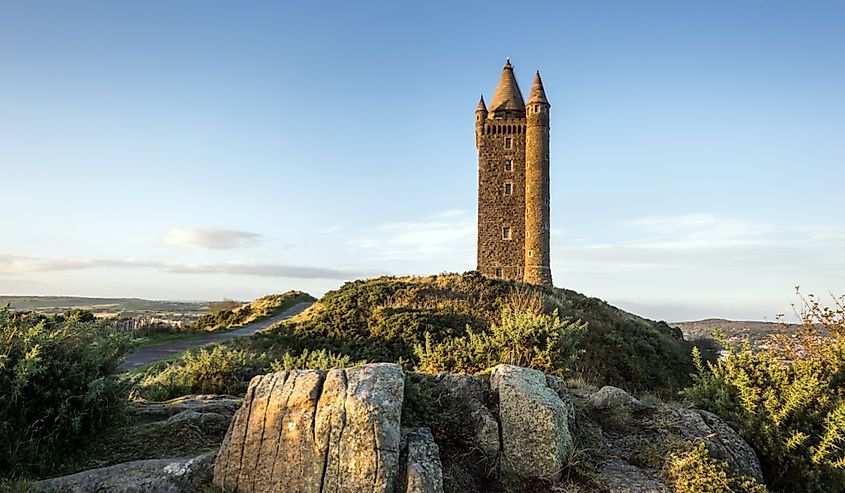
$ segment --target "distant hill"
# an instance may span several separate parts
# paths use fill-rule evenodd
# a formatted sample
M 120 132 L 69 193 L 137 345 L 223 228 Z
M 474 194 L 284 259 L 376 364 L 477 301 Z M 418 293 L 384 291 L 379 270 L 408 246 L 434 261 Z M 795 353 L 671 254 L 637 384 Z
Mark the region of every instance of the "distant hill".
M 795 324 L 788 324 L 777 322 L 743 321 L 737 321 L 715 318 L 701 320 L 673 323 L 669 325 L 681 329 L 686 340 L 693 340 L 705 338 L 711 338 L 714 330 L 719 329 L 728 339 L 731 343 L 738 344 L 748 339 L 753 347 L 759 347 L 771 335 L 786 332 L 791 333 L 802 326 Z
M 118 314 L 125 316 L 135 316 L 173 314 L 197 315 L 206 312 L 210 302 L 201 301 L 191 302 L 148 300 L 135 298 L 99 298 L 60 296 L 0 296 L 0 306 L 10 305 L 11 308 L 18 310 L 30 310 L 48 314 L 61 313 L 71 309 L 87 309 L 99 315 Z

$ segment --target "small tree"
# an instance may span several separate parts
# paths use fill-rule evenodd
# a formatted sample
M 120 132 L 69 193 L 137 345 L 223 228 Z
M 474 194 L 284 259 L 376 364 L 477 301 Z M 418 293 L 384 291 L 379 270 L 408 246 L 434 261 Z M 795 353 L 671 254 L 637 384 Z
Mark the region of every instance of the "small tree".
M 754 352 L 747 341 L 738 351 L 721 338 L 728 352 L 724 358 L 715 363 L 703 364 L 698 354 L 694 354 L 698 370 L 692 386 L 684 391 L 697 406 L 707 409 L 738 425 L 740 433 L 757 450 L 767 483 L 775 490 L 812 492 L 845 492 L 845 310 L 840 297 L 833 307 L 823 307 L 813 295 L 802 299 L 802 308 L 798 312 L 802 319 L 801 329 L 791 335 L 783 334 L 774 337 L 768 347 Z

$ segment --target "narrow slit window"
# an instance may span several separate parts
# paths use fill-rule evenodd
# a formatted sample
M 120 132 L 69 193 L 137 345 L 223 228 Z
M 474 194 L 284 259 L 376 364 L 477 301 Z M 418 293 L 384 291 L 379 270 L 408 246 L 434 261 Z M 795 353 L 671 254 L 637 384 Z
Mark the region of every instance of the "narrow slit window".
M 511 238 L 511 228 L 509 227 L 503 227 L 502 232 L 502 238 L 506 240 L 512 239 Z
M 507 150 L 508 149 L 512 148 L 512 138 L 510 137 L 506 137 L 504 142 L 504 146 Z
M 495 277 L 499 278 L 503 277 L 503 273 L 501 268 L 496 268 L 495 271 Z
M 507 181 L 504 185 L 504 194 L 507 195 L 512 195 L 512 183 L 508 182 Z
M 505 160 L 504 163 L 504 170 L 508 172 L 509 172 L 513 171 L 513 167 L 512 160 Z

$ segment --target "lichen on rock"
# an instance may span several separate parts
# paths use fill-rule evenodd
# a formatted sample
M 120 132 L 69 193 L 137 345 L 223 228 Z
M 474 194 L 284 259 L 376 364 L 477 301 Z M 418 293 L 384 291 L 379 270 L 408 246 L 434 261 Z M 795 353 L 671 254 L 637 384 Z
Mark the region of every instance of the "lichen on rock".
M 503 467 L 526 478 L 557 479 L 564 466 L 565 460 L 574 444 L 569 428 L 567 407 L 555 391 L 547 386 L 545 374 L 536 370 L 510 365 L 498 365 L 492 369 L 491 387 L 498 397 L 502 441 Z

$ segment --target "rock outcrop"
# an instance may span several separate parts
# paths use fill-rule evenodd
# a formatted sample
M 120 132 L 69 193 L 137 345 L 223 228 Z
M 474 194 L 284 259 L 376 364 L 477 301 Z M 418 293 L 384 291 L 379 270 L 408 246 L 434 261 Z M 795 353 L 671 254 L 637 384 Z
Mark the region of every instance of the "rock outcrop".
M 157 418 L 168 417 L 188 411 L 199 413 L 214 413 L 230 417 L 236 412 L 241 405 L 242 399 L 228 395 L 205 395 L 201 394 L 180 397 L 163 402 L 141 402 L 134 405 L 133 413 L 138 416 L 149 418 Z
M 286 491 L 291 492 L 393 492 L 396 488 L 400 447 L 400 419 L 405 377 L 400 366 L 393 364 L 372 364 L 326 372 L 313 370 L 282 372 L 255 377 L 251 382 L 241 409 L 237 412 L 215 463 L 213 480 L 216 485 L 244 492 Z
M 670 405 L 658 402 L 645 404 L 618 388 L 606 386 L 596 392 L 577 390 L 572 392 L 593 407 L 592 420 L 587 423 L 586 430 L 608 450 L 613 452 L 614 457 L 602 466 L 601 473 L 607 479 L 610 493 L 623 493 L 645 491 L 672 491 L 655 488 L 651 484 L 660 481 L 656 473 L 670 454 L 683 450 L 685 445 L 704 442 L 707 446 L 711 456 L 727 463 L 734 474 L 748 476 L 763 484 L 761 467 L 755 452 L 732 428 L 714 414 L 705 411 Z M 619 430 L 620 420 L 624 426 Z
M 623 390 L 619 388 L 611 386 L 604 386 L 591 397 L 591 402 L 596 409 L 607 409 L 622 406 L 631 405 L 635 406 L 640 404 L 638 400 Z
M 446 477 L 452 485 L 472 491 L 501 490 L 503 476 L 524 486 L 555 483 L 572 455 L 575 438 L 588 453 L 577 456 L 575 462 L 588 460 L 590 471 L 598 471 L 596 484 L 574 484 L 578 491 L 600 490 L 615 493 L 672 492 L 660 474 L 667 458 L 703 441 L 713 457 L 728 463 L 733 472 L 763 481 L 759 462 L 752 448 L 726 423 L 711 413 L 649 399 L 639 400 L 616 387 L 570 389 L 561 378 L 513 365 L 496 365 L 488 375 L 409 375 L 415 390 L 405 395 L 406 376 L 399 365 L 382 363 L 343 369 L 286 371 L 253 377 L 243 400 L 228 396 L 192 396 L 163 403 L 141 403 L 134 412 L 142 421 L 131 428 L 132 442 L 155 443 L 148 451 L 128 446 L 122 460 L 144 459 L 35 483 L 32 491 L 191 493 L 213 481 L 214 485 L 244 493 L 286 492 L 291 493 L 442 493 Z M 196 455 L 221 443 L 219 454 Z M 406 417 L 411 423 L 401 423 L 403 406 L 408 405 Z M 204 439 L 190 444 L 191 431 Z M 172 455 L 185 456 L 177 459 L 159 459 Z M 499 476 L 496 467 L 509 474 Z M 564 479 L 558 486 L 567 491 Z
M 503 457 L 502 466 L 526 478 L 556 479 L 562 470 L 573 443 L 569 428 L 567 407 L 556 392 L 547 386 L 546 376 L 540 371 L 509 365 L 498 365 L 492 369 L 491 387 L 498 397 Z
M 495 459 L 501 450 L 499 422 L 485 402 L 491 394 L 489 378 L 464 374 L 441 374 L 435 378 L 450 393 L 453 398 L 461 400 L 466 404 L 469 411 L 469 425 L 473 431 L 473 440 L 475 445 L 486 457 Z
M 430 430 L 426 428 L 410 428 L 402 431 L 401 473 L 402 483 L 399 489 L 399 493 L 443 493 L 443 481 L 442 466 L 440 460 L 439 449 L 435 442 Z
M 200 485 L 208 482 L 216 452 L 209 452 L 195 457 L 164 459 L 153 459 L 128 462 L 108 467 L 90 470 L 71 475 L 35 482 L 31 488 L 31 493 L 51 493 L 55 492 L 70 493 L 191 493 L 197 490 Z
M 659 479 L 656 471 L 635 466 L 624 460 L 618 459 L 611 459 L 601 466 L 600 472 L 603 477 L 607 491 L 611 493 L 672 493 L 673 490 Z

